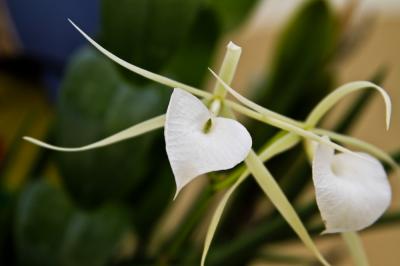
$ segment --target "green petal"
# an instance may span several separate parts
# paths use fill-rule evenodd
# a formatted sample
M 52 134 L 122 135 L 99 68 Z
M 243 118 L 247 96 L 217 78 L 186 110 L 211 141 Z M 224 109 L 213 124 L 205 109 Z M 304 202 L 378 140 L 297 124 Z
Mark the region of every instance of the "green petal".
M 321 118 L 323 116 L 340 100 L 345 97 L 349 94 L 356 91 L 369 88 L 376 89 L 382 96 L 385 103 L 386 109 L 386 128 L 389 129 L 391 116 L 391 101 L 389 96 L 385 90 L 378 86 L 370 82 L 366 81 L 356 81 L 343 85 L 332 92 L 328 95 L 315 107 L 306 120 L 306 124 L 311 127 L 315 127 Z
M 250 175 L 250 171 L 247 168 L 240 176 L 236 182 L 229 188 L 220 201 L 213 215 L 209 226 L 207 232 L 204 245 L 203 250 L 201 261 L 201 265 L 203 266 L 213 238 L 217 228 L 219 222 L 221 218 L 225 207 L 228 201 L 231 196 L 235 191 L 240 184 Z M 297 135 L 290 133 L 286 133 L 283 135 L 278 135 L 278 137 L 273 139 L 269 145 L 260 153 L 260 159 L 264 161 L 268 160 L 276 155 L 285 151 L 291 148 L 297 144 L 301 140 Z
M 281 214 L 289 224 L 303 242 L 308 249 L 314 254 L 323 265 L 330 265 L 323 257 L 317 248 L 299 217 L 293 207 L 284 194 L 278 184 L 264 165 L 260 159 L 254 152 L 250 152 L 250 153 L 245 162 L 257 182 L 274 205 Z
M 124 60 L 118 57 L 106 49 L 96 42 L 78 27 L 75 23 L 68 19 L 71 24 L 96 48 L 102 53 L 109 58 L 118 64 L 131 71 L 146 78 L 167 86 L 174 88 L 180 88 L 200 97 L 211 98 L 212 96 L 211 94 L 188 85 L 173 80 L 163 76 L 154 73 L 131 64 Z
M 92 144 L 81 147 L 73 148 L 60 147 L 51 145 L 30 137 L 23 137 L 23 139 L 39 146 L 49 149 L 58 151 L 71 152 L 85 151 L 101 147 L 110 145 L 117 142 L 138 136 L 156 129 L 163 127 L 165 122 L 165 115 L 161 115 L 154 118 L 147 120 L 115 134 L 109 137 L 99 141 Z
M 225 56 L 219 73 L 221 77 L 226 83 L 230 84 L 232 81 L 240 58 L 241 52 L 241 47 L 236 45 L 232 42 L 229 42 Z M 214 95 L 222 99 L 226 98 L 226 93 L 227 93 L 225 89 L 221 83 L 217 82 L 215 85 L 214 90 Z

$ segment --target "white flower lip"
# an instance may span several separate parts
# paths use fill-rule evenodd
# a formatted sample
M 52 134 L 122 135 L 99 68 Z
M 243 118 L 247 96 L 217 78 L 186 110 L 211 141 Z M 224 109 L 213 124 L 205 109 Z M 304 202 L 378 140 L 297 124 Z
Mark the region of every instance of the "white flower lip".
M 334 154 L 334 150 L 330 147 L 324 144 L 319 144 L 315 153 L 312 166 L 313 178 L 316 194 L 317 204 L 326 227 L 326 230 L 322 233 L 331 233 L 355 231 L 361 230 L 373 224 L 386 210 L 389 206 L 391 201 L 391 190 L 385 170 L 379 161 L 370 155 L 363 153 L 358 153 L 370 160 L 365 160 L 351 154 L 345 153 Z
M 246 128 L 238 122 L 234 120 L 220 117 L 213 117 L 213 115 L 199 99 L 187 92 L 181 89 L 175 88 L 171 97 L 167 112 L 164 133 L 168 158 L 174 175 L 177 187 L 176 196 L 183 187 L 199 175 L 214 171 L 230 169 L 245 159 L 251 149 L 252 141 L 251 137 Z M 204 125 L 212 118 L 212 124 L 210 130 L 204 133 Z

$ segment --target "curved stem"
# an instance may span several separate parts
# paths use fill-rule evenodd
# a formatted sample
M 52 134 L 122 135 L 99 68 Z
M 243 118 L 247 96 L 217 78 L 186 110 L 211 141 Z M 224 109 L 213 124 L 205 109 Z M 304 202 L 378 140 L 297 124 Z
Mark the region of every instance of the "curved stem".
M 382 96 L 384 100 L 386 107 L 386 128 L 388 129 L 390 124 L 391 112 L 391 101 L 389 95 L 380 87 L 368 81 L 358 81 L 354 82 L 351 82 L 343 85 L 332 92 L 327 96 L 313 109 L 309 115 L 306 120 L 306 125 L 310 127 L 315 127 L 320 120 L 339 100 L 343 98 L 347 95 L 353 92 L 364 89 L 371 88 L 376 89 Z

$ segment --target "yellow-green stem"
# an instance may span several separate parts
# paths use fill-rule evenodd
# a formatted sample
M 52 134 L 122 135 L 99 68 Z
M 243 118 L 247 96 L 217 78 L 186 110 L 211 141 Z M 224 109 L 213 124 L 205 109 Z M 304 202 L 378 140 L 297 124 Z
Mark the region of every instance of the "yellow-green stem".
M 229 42 L 226 49 L 226 53 L 219 72 L 219 76 L 229 85 L 232 81 L 235 74 L 236 70 L 241 54 L 241 47 L 238 46 L 232 42 Z M 213 93 L 216 98 L 224 99 L 227 93 L 226 89 L 224 87 L 221 83 L 217 82 L 215 85 Z

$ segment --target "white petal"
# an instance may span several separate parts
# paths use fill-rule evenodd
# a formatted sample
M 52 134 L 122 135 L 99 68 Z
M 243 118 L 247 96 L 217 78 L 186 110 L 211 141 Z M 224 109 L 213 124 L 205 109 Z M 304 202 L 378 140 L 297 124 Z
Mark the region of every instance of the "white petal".
M 192 95 L 180 89 L 174 89 L 168 108 L 166 116 L 166 120 L 164 133 L 165 137 L 167 154 L 174 174 L 177 187 L 177 193 L 188 183 L 196 177 L 202 174 L 214 171 L 230 169 L 245 159 L 249 152 L 252 144 L 251 136 L 243 125 L 234 120 L 218 117 L 213 117 L 209 110 L 205 107 L 201 101 Z M 212 127 L 209 132 L 203 133 L 205 123 L 212 118 Z
M 391 189 L 384 168 L 378 160 L 368 154 L 362 153 L 357 154 L 368 158 L 368 160 L 346 153 L 334 154 L 334 150 L 330 147 L 323 144 L 319 144 L 315 154 L 312 167 L 313 173 L 313 179 L 316 191 L 316 197 L 317 203 L 326 227 L 325 233 L 329 233 L 353 231 L 361 230 L 373 224 L 385 211 L 389 207 L 391 199 Z

